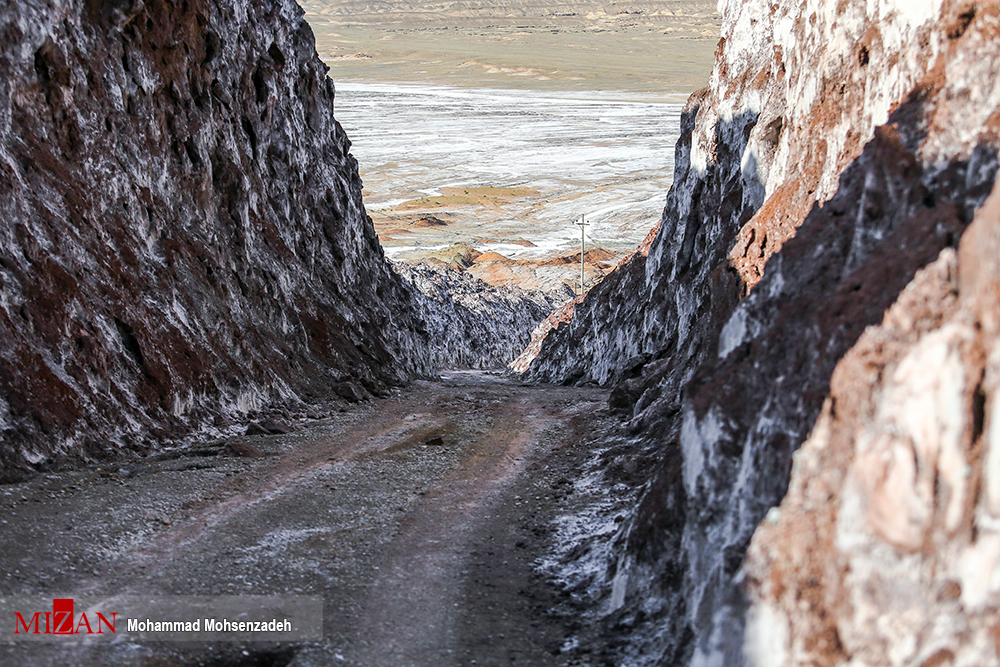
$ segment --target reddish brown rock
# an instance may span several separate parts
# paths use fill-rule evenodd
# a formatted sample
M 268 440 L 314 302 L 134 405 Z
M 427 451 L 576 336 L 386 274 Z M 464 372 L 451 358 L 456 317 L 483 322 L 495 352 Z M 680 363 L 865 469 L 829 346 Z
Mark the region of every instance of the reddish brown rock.
M 789 494 L 754 536 L 745 567 L 751 601 L 746 641 L 752 665 L 837 665 L 860 659 L 865 665 L 1000 664 L 993 634 L 1000 605 L 1000 354 L 1000 193 L 996 189 L 963 237 L 958 253 L 949 249 L 910 283 L 877 327 L 869 328 L 836 367 L 822 412 L 808 440 L 796 454 Z
M 61 456 L 95 457 L 147 446 L 168 437 L 245 419 L 270 405 L 298 404 L 329 392 L 331 382 L 348 377 L 371 392 L 432 370 L 424 326 L 415 310 L 413 292 L 389 269 L 361 203 L 361 184 L 348 139 L 333 116 L 334 88 L 315 52 L 312 34 L 295 2 L 235 3 L 214 1 L 78 2 L 6 3 L 0 12 L 0 351 L 0 479 Z
M 435 216 L 431 216 L 420 216 L 413 224 L 414 227 L 421 228 L 434 227 L 447 226 L 449 223 Z
M 484 253 L 467 270 L 469 274 L 489 284 L 497 286 L 517 287 L 528 290 L 540 290 L 550 295 L 556 303 L 563 303 L 579 292 L 580 269 L 579 264 L 579 253 L 576 253 L 575 261 L 555 258 L 548 260 L 506 258 L 496 253 Z M 585 279 L 587 284 L 593 284 L 600 280 L 607 271 L 597 264 L 589 261 L 585 265 Z
M 579 266 L 581 258 L 580 252 L 576 251 L 569 251 L 561 254 L 553 258 L 544 260 L 539 263 L 543 266 L 559 266 L 568 265 Z M 614 259 L 614 254 L 602 248 L 589 248 L 584 253 L 584 264 L 595 264 Z

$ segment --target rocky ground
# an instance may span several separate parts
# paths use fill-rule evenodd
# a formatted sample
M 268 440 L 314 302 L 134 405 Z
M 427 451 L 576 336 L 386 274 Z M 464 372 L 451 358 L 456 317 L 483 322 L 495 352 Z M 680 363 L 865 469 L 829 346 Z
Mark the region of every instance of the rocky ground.
M 97 649 L 52 645 L 0 644 L 0 663 L 30 665 L 285 665 L 438 665 L 558 665 L 580 660 L 593 646 L 567 652 L 580 622 L 569 617 L 574 596 L 537 573 L 536 558 L 552 552 L 561 533 L 554 519 L 569 510 L 616 503 L 579 473 L 600 447 L 615 437 L 616 420 L 605 411 L 606 392 L 600 389 L 527 386 L 479 372 L 453 372 L 436 381 L 419 381 L 389 397 L 362 404 L 332 403 L 307 415 L 274 415 L 266 426 L 291 433 L 242 437 L 185 447 L 152 457 L 81 468 L 58 469 L 0 490 L 4 510 L 0 533 L 0 586 L 6 594 L 49 593 L 98 596 L 117 594 L 318 594 L 324 598 L 324 641 L 292 646 L 250 644 L 150 645 L 121 644 Z

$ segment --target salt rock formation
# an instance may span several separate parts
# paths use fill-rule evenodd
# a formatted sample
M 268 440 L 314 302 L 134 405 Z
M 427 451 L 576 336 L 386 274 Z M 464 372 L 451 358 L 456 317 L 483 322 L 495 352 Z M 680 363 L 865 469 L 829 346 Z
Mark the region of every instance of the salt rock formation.
M 554 299 L 541 291 L 502 286 L 492 286 L 459 269 L 398 262 L 394 264 L 396 271 L 424 297 L 418 300 L 419 310 L 429 332 L 432 360 L 437 366 L 454 368 L 501 369 L 511 362 L 529 343 L 532 330 L 553 311 Z
M 370 392 L 432 370 L 426 335 L 412 292 L 388 266 L 361 203 L 361 185 L 348 140 L 333 115 L 334 89 L 316 55 L 311 32 L 294 0 L 236 3 L 210 0 L 49 1 L 5 4 L 0 10 L 0 294 L 0 476 L 61 454 L 97 456 L 212 423 L 225 424 L 269 405 L 297 402 L 328 390 L 332 382 L 348 380 Z
M 996 188 L 960 241 L 958 252 L 950 248 L 914 278 L 877 326 L 870 327 L 836 366 L 822 411 L 807 442 L 796 452 L 789 494 L 754 534 L 745 567 L 751 600 L 746 636 L 748 663 L 755 665 L 853 665 L 1000 665 L 1000 342 L 1000 188 Z
M 958 243 L 995 181 L 1000 126 L 1000 9 L 995 4 L 938 0 L 922 2 L 816 0 L 805 3 L 723 2 L 723 35 L 709 87 L 691 98 L 683 116 L 674 183 L 648 258 L 636 257 L 591 292 L 570 321 L 550 333 L 525 377 L 543 381 L 615 383 L 611 404 L 630 417 L 631 445 L 610 453 L 620 460 L 642 458 L 639 469 L 654 470 L 636 510 L 616 535 L 616 558 L 594 582 L 594 595 L 605 596 L 607 632 L 628 635 L 611 651 L 613 659 L 643 664 L 740 665 L 744 660 L 745 599 L 737 585 L 746 549 L 757 526 L 788 489 L 792 455 L 810 433 L 828 394 L 834 367 L 922 269 Z M 773 593 L 787 605 L 792 592 Z M 754 625 L 781 631 L 781 623 Z M 973 408 L 955 401 L 959 413 Z
M 538 324 L 531 333 L 529 343 L 518 356 L 508 365 L 511 371 L 516 374 L 522 374 L 529 368 L 531 363 L 539 352 L 544 341 L 552 330 L 567 322 L 571 321 L 577 304 L 583 301 L 583 295 L 573 298 L 554 309 L 547 317 Z

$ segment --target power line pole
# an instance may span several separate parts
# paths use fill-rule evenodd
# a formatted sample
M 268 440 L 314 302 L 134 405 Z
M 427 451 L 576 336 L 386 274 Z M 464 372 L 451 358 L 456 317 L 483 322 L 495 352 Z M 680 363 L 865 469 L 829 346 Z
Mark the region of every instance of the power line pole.
M 584 213 L 575 224 L 579 225 L 581 230 L 581 264 L 580 287 L 580 294 L 584 295 L 585 269 L 584 265 L 585 249 L 585 238 L 584 233 L 585 227 L 589 225 L 586 221 Z

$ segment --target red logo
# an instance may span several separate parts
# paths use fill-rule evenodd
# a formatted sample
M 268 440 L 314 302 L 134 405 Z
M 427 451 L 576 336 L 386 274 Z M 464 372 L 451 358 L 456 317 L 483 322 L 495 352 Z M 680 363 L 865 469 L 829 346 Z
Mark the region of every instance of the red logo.
M 104 634 L 105 627 L 114 635 L 117 612 L 112 612 L 110 622 L 105 615 L 100 612 L 96 612 L 96 617 L 88 618 L 87 613 L 83 611 L 77 618 L 74 612 L 74 599 L 53 599 L 53 611 L 36 612 L 27 622 L 20 612 L 15 612 L 15 625 L 14 634 L 43 634 L 50 635 Z M 44 622 L 44 630 L 41 629 Z

